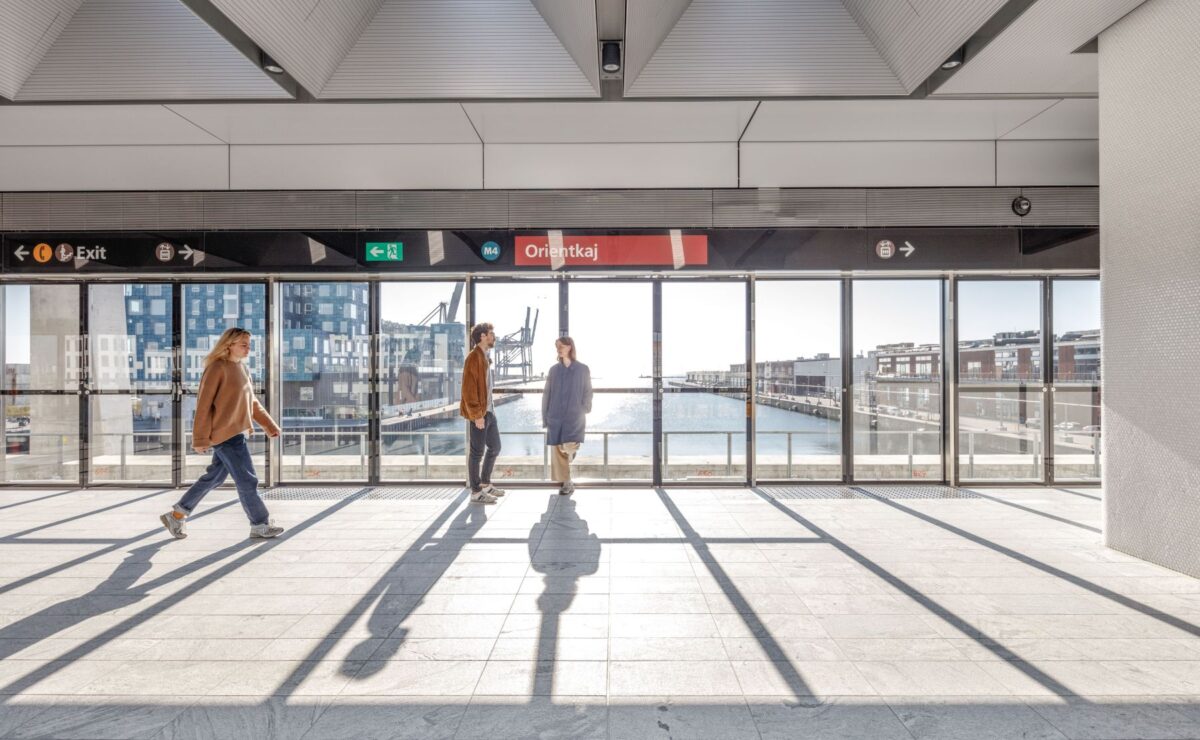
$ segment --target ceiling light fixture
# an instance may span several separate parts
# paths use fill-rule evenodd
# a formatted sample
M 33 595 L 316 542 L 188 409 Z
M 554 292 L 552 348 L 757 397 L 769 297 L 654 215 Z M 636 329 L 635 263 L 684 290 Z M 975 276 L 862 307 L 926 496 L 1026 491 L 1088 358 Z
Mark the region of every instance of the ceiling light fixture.
M 965 46 L 962 46 L 957 50 L 946 60 L 941 65 L 941 69 L 946 70 L 952 70 L 962 65 L 965 60 Z
M 263 70 L 271 74 L 280 75 L 284 73 L 285 69 L 264 51 L 260 51 L 260 63 Z
M 621 46 L 619 41 L 604 41 L 601 47 L 601 57 L 602 69 L 607 73 L 615 73 L 621 70 Z

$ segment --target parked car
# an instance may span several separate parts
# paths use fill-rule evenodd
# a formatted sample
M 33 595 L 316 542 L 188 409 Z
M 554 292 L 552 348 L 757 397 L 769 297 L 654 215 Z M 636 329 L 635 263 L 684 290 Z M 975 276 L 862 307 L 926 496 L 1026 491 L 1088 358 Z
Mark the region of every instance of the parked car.
M 1066 431 L 1073 431 L 1079 429 L 1079 424 L 1075 422 L 1061 422 L 1055 425 L 1055 429 Z
M 1038 418 L 1032 418 L 1028 419 L 1024 422 L 1026 427 L 1033 429 L 1041 429 L 1041 420 Z
M 1097 435 L 1101 433 L 1101 425 L 1088 425 L 1082 427 L 1082 432 L 1095 434 Z

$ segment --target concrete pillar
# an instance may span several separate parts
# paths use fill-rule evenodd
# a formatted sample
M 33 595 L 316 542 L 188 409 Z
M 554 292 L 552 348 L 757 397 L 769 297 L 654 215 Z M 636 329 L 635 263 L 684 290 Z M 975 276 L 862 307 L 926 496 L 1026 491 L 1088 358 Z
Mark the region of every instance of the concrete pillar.
M 1200 3 L 1193 0 L 1149 0 L 1104 32 L 1099 39 L 1100 91 L 1100 174 L 1103 358 L 1103 407 L 1105 541 L 1110 547 L 1191 575 L 1200 576 L 1200 368 L 1200 54 L 1196 54 L 1200 28 Z

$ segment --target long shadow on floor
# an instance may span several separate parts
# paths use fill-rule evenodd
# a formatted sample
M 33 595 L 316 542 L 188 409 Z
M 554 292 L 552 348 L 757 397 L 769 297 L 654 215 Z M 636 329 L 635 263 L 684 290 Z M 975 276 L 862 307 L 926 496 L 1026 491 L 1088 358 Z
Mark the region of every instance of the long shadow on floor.
M 369 489 L 364 488 L 301 522 L 291 526 L 280 538 L 269 540 L 244 540 L 174 569 L 139 586 L 135 590 L 147 592 L 170 583 L 248 548 L 254 548 L 231 561 L 107 629 L 102 633 L 73 648 L 52 663 L 44 663 L 29 673 L 0 688 L 0 705 L 7 703 L 16 695 L 57 673 L 61 668 L 85 657 L 106 644 L 159 615 L 276 547 L 281 543 L 295 537 L 368 493 Z M 168 544 L 174 540 L 165 540 L 163 544 Z M 220 506 L 236 503 L 231 501 Z M 159 530 L 166 538 L 166 533 Z
M 802 526 L 826 539 L 828 543 L 881 580 L 899 591 L 979 645 L 1017 668 L 1044 688 L 1060 696 L 1073 696 L 1074 692 L 1056 679 L 1013 653 L 1006 647 L 990 639 L 969 623 L 882 566 L 822 529 L 794 510 L 786 506 L 758 488 L 750 488 L 753 492 L 776 509 Z
M 1078 576 L 955 526 L 930 515 L 902 505 L 894 500 L 884 498 L 864 488 L 854 487 L 860 492 L 879 502 L 983 547 L 1003 555 L 1023 564 L 1114 602 L 1193 636 L 1200 636 L 1200 626 L 1155 608 Z
M 541 619 L 537 643 L 533 693 L 536 697 L 554 694 L 554 670 L 557 657 L 561 617 L 571 606 L 578 590 L 579 578 L 598 573 L 602 546 L 599 537 L 590 531 L 587 522 L 579 516 L 574 499 L 552 494 L 548 498 L 546 511 L 530 530 L 528 541 L 528 549 L 531 566 L 534 571 L 543 574 L 543 590 L 537 602 Z M 567 550 L 571 552 L 570 561 L 547 561 L 538 555 L 538 549 L 547 540 L 554 551 Z
M 308 662 L 321 660 L 342 638 L 343 633 L 359 618 L 363 610 L 373 601 L 376 607 L 368 619 L 369 636 L 363 639 L 350 651 L 341 668 L 343 674 L 355 680 L 362 680 L 380 671 L 399 650 L 409 636 L 409 630 L 402 622 L 423 603 L 425 593 L 438 581 L 455 560 L 458 554 L 487 521 L 487 513 L 483 506 L 467 503 L 448 525 L 444 534 L 438 538 L 438 533 L 454 511 L 466 499 L 463 493 L 455 499 L 421 534 L 377 581 L 382 590 L 370 589 L 284 683 L 281 687 L 287 694 L 287 687 L 298 686 L 315 664 Z M 413 577 L 405 573 L 406 566 L 419 565 L 432 565 L 435 572 L 423 571 L 422 575 Z

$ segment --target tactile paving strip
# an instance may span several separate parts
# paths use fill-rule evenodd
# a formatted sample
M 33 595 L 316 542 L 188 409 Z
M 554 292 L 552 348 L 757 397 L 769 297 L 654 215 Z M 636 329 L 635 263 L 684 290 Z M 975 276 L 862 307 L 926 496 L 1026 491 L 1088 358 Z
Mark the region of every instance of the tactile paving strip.
M 869 499 L 867 495 L 848 487 L 838 486 L 769 486 L 758 488 L 765 494 L 777 500 L 820 500 L 843 499 Z
M 983 497 L 967 489 L 936 485 L 889 485 L 885 486 L 856 487 L 861 491 L 865 492 L 868 496 L 888 500 L 917 499 L 979 499 Z

